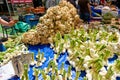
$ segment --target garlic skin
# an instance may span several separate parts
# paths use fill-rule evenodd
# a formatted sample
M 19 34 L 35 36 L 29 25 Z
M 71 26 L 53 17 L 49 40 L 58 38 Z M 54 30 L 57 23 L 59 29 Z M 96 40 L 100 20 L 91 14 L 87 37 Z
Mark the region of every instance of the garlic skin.
M 86 70 L 87 73 L 86 76 L 88 80 L 92 80 L 92 76 L 89 70 Z
M 104 68 L 106 67 L 102 67 L 99 73 L 100 75 L 105 76 L 107 72 L 108 71 Z
M 47 73 L 47 67 L 45 67 L 44 70 L 47 75 L 48 71 Z
M 33 61 L 29 64 L 32 66 L 33 66 L 38 62 L 34 61 Z
M 55 65 L 58 65 L 57 61 L 55 61 Z
M 86 64 L 83 64 L 84 68 L 88 69 L 88 62 L 84 63 Z
M 70 54 L 74 54 L 73 53 L 71 49 L 68 49 L 68 53 Z
M 67 60 L 70 61 L 70 59 L 67 55 Z
M 37 67 L 42 66 L 42 62 L 37 61 L 36 66 Z
M 62 52 L 63 53 L 67 52 L 66 51 L 65 47 Z
M 68 79 L 71 80 L 72 80 L 72 79 L 71 75 Z
M 46 61 L 46 60 L 45 56 L 42 61 L 42 63 Z
M 49 71 L 52 71 L 52 68 L 50 68 Z
M 108 42 L 104 40 L 102 40 L 101 43 L 103 44 L 107 44 Z
M 72 66 L 75 67 L 75 62 L 73 61 L 69 61 Z
M 114 73 L 114 74 L 111 78 L 111 80 L 116 80 L 116 77 L 120 76 L 120 75 L 118 75 Z
M 73 61 L 71 61 L 71 64 L 74 68 L 75 66 L 75 62 Z
M 62 75 L 59 75 L 59 80 L 62 80 L 63 79 Z
M 50 76 L 47 75 L 47 80 L 51 80 Z
M 91 57 L 87 55 L 84 60 L 85 62 L 92 59 L 91 58 Z
M 80 71 L 80 69 L 78 67 L 75 68 L 76 69 L 76 71 Z M 74 66 L 75 67 L 75 66 Z

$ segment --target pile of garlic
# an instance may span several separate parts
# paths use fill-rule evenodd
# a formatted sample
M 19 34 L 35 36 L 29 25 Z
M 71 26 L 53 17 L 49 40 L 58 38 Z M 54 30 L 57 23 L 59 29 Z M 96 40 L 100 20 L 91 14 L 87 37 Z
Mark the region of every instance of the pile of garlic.
M 51 43 L 53 42 L 53 38 L 57 32 L 60 32 L 63 36 L 63 34 L 68 33 L 70 32 L 72 27 L 79 27 L 80 25 L 81 23 L 82 25 L 82 20 L 80 20 L 78 13 L 77 15 L 77 11 L 76 9 L 73 5 L 68 2 L 64 0 L 62 0 L 59 4 L 53 7 L 51 7 L 49 8 L 44 16 L 40 18 L 40 23 L 37 24 L 37 26 L 36 31 L 38 32 L 34 32 L 34 35 L 38 35 L 36 36 L 34 36 L 31 38 L 33 39 L 27 37 L 30 37 L 27 35 L 31 35 L 31 34 L 33 35 L 33 33 L 28 32 L 27 34 L 26 32 L 24 36 L 23 34 L 23 39 L 22 39 L 24 43 L 26 43 L 34 45 L 40 43 L 44 44 Z M 37 37 L 37 42 L 36 40 L 32 40 L 35 39 L 36 39 L 36 38 Z
M 36 30 L 30 30 L 30 31 L 23 34 L 22 37 L 22 42 L 27 43 L 34 45 L 39 43 L 40 41 L 40 39 L 39 38 Z

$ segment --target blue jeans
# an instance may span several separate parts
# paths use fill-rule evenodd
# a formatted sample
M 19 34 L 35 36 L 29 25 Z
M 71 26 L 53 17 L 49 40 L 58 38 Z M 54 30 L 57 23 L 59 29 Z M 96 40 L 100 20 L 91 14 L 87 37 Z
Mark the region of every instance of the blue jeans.
M 6 49 L 2 43 L 1 39 L 0 42 L 0 52 L 2 52 L 6 50 Z

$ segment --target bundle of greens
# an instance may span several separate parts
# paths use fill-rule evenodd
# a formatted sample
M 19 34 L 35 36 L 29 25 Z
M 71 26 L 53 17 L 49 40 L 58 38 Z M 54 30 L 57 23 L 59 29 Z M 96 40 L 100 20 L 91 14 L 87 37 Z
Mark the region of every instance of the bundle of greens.
M 9 48 L 4 52 L 0 52 L 1 56 L 0 54 L 0 65 L 3 65 L 7 63 L 8 61 L 9 63 L 9 60 L 16 56 L 23 54 L 25 54 L 29 52 L 27 49 L 27 47 L 23 44 L 19 44 L 21 45 L 18 45 L 13 48 Z
M 40 70 L 35 68 L 33 68 L 34 72 L 33 75 L 34 73 L 35 79 L 35 80 L 39 80 L 38 77 L 40 73 Z
M 8 41 L 7 40 L 4 44 L 6 48 L 15 48 L 13 47 L 17 46 L 22 43 L 21 40 L 21 36 L 13 36 L 9 38 Z
M 29 80 L 28 73 L 28 64 L 24 64 L 24 71 L 22 75 L 21 80 Z
M 77 30 L 72 29 L 70 33 L 63 36 L 59 33 L 57 33 L 54 39 L 54 44 L 52 44 L 52 46 L 55 51 L 58 55 L 67 51 L 69 56 L 68 55 L 67 59 L 72 66 L 73 67 L 77 70 L 75 71 L 88 70 L 89 70 L 92 77 L 92 79 L 97 80 L 99 78 L 100 80 L 106 77 L 107 75 L 107 71 L 102 69 L 104 66 L 108 66 L 108 59 L 112 57 L 113 57 L 114 53 L 118 54 L 119 56 L 120 52 L 120 46 L 119 48 L 120 40 L 120 35 L 118 31 L 117 30 L 113 31 L 108 29 L 113 29 L 109 27 L 109 28 L 104 27 L 96 28 L 91 29 L 91 28 L 87 30 L 81 27 L 80 29 L 75 29 Z M 102 75 L 103 74 L 105 75 Z
M 44 56 L 44 55 L 43 51 L 41 54 L 40 50 L 39 48 L 38 53 L 36 57 L 37 59 L 37 64 L 36 65 L 37 67 L 42 65 L 43 63 L 46 59 Z
M 103 15 L 103 20 L 102 20 L 104 24 L 110 24 L 111 23 L 111 19 L 115 17 L 110 13 L 109 12 Z

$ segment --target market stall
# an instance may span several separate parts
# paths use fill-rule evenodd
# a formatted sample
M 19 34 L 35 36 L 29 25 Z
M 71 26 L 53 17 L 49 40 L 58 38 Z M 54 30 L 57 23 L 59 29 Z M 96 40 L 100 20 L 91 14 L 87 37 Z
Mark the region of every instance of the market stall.
M 44 16 L 40 17 L 40 21 L 37 25 L 35 29 L 32 29 L 25 33 L 21 36 L 15 38 L 9 42 L 4 45 L 8 47 L 8 48 L 6 52 L 1 53 L 0 59 L 1 67 L 5 67 L 2 65 L 6 65 L 6 63 L 10 63 L 11 60 L 13 64 L 13 71 L 15 71 L 15 74 L 8 74 L 14 77 L 10 77 L 9 76 L 10 80 L 119 80 L 120 78 L 120 35 L 119 31 L 120 29 L 119 25 L 117 27 L 115 22 L 113 25 L 113 17 L 117 22 L 118 20 L 117 24 L 120 24 L 118 19 L 117 19 L 110 13 L 103 15 L 102 19 L 106 21 L 108 18 L 110 22 L 108 23 L 102 22 L 104 23 L 98 22 L 92 22 L 89 24 L 84 24 L 82 20 L 80 19 L 76 9 L 73 6 L 73 5 L 63 0 L 58 5 L 49 8 Z M 0 77 L 3 78 L 3 71 L 2 73 L 3 68 L 0 68 Z M 17 77 L 14 76 L 17 75 Z

